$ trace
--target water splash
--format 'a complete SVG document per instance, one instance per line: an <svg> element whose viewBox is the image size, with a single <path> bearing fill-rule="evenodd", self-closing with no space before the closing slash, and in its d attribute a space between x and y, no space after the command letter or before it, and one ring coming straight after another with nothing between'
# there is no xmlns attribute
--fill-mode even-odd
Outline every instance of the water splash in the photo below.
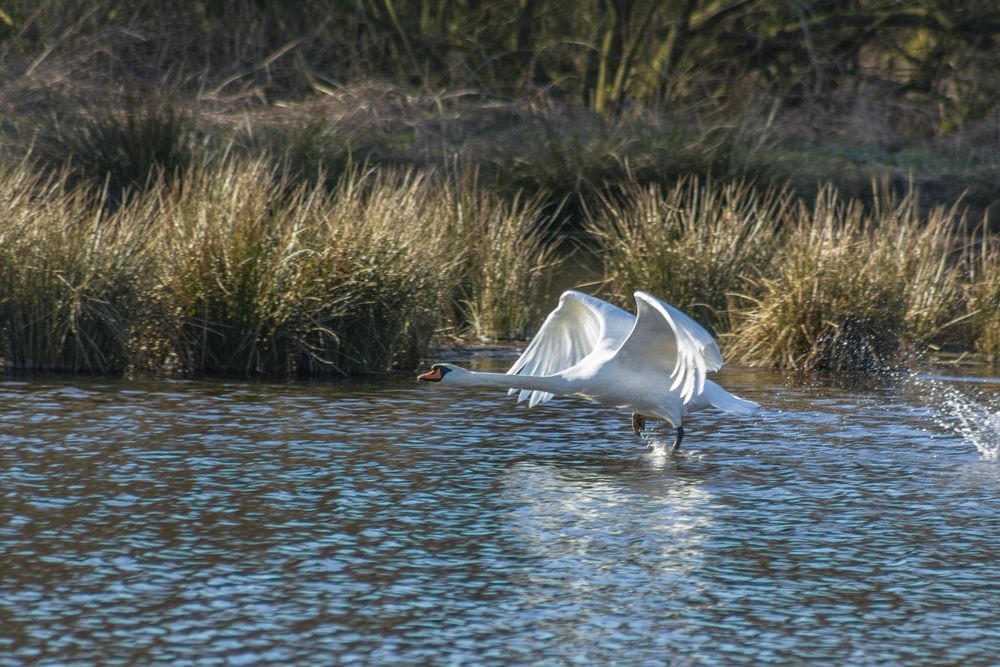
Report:
<svg viewBox="0 0 1000 667"><path fill-rule="evenodd" d="M651 438L647 439L643 438L645 443L649 449L649 456L658 461L668 459L674 454L672 441L658 438Z"/></svg>
<svg viewBox="0 0 1000 667"><path fill-rule="evenodd" d="M1000 383L1000 379L967 378L913 373L908 376L904 383L926 405L934 422L939 426L959 436L973 445L984 459L993 461L1000 460L1000 397L994 394L987 395L979 387L985 384Z"/></svg>

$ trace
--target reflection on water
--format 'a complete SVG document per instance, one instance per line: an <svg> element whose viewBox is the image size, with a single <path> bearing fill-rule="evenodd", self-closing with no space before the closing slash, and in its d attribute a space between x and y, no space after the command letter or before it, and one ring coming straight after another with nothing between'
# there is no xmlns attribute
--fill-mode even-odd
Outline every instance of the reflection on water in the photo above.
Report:
<svg viewBox="0 0 1000 667"><path fill-rule="evenodd" d="M626 414L564 399L528 411L497 392L449 390L398 378L371 383L276 385L196 382L0 381L0 664L509 664L755 664L821 661L830 664L989 664L1000 651L1000 622L995 619L1000 518L1000 470L974 438L943 424L956 412L925 387L905 382L859 389L740 370L723 374L722 383L766 408L753 420L701 413L689 425L684 451L674 457L633 437ZM956 390L985 415L997 415L996 405Z"/></svg>

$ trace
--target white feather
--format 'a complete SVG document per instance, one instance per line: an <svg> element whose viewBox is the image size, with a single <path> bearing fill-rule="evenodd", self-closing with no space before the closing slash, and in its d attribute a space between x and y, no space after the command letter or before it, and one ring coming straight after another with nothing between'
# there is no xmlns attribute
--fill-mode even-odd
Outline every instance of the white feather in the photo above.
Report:
<svg viewBox="0 0 1000 667"><path fill-rule="evenodd" d="M665 420L676 427L690 411L711 407L746 415L756 409L756 404L733 396L705 377L722 367L723 361L718 346L708 331L678 309L645 292L635 292L636 316L598 298L574 291L566 291L561 297L557 308L548 315L537 334L506 374L472 372L449 364L438 379L444 384L506 388L521 401L527 400L532 407L557 395L576 396Z"/></svg>

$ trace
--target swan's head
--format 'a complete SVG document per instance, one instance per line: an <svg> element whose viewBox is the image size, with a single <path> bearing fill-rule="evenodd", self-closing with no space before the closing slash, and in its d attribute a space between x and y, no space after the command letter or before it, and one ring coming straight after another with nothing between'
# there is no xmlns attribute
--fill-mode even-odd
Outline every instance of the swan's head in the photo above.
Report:
<svg viewBox="0 0 1000 667"><path fill-rule="evenodd" d="M430 370L419 375L417 379L421 381L432 382L444 382L447 376L447 381L451 381L455 379L463 373L468 373L463 368L450 364L441 363L432 365ZM448 375L454 373L450 378Z"/></svg>

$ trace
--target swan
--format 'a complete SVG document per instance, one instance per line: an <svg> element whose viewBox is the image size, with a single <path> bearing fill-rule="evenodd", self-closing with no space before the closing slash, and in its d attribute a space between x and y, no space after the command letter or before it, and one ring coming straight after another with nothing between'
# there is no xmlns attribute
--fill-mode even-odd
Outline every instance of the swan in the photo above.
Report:
<svg viewBox="0 0 1000 667"><path fill-rule="evenodd" d="M437 363L417 380L455 386L504 388L531 407L549 400L555 395L573 396L632 411L632 428L637 435L644 429L647 417L661 419L676 429L673 451L679 449L684 435L682 419L692 412L710 407L740 415L752 415L760 406L735 396L705 377L707 373L720 369L724 362L714 338L703 327L675 307L643 291L635 291L636 316L606 301L571 289L561 295L558 306L548 315L539 331L507 373L474 372L452 364Z"/></svg>

